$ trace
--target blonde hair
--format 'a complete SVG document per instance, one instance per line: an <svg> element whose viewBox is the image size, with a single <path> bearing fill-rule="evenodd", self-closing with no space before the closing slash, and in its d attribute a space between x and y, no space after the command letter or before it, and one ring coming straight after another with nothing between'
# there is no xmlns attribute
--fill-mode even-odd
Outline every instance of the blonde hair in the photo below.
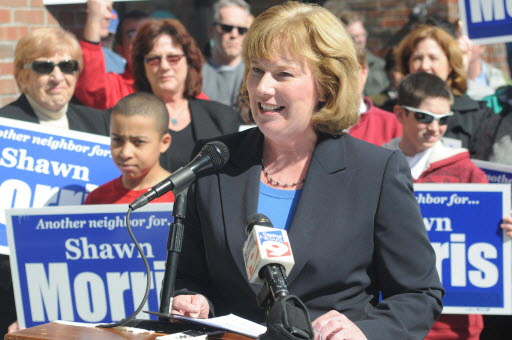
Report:
<svg viewBox="0 0 512 340"><path fill-rule="evenodd" d="M79 69L77 75L83 70L83 61L80 46L74 34L59 27L49 27L47 28L41 28L31 31L22 37L18 42L15 49L14 58L14 76L21 91L23 91L20 85L20 79L26 77L30 71L29 69L23 69L23 65L30 63L38 58L46 57L50 58L59 53L69 54L71 58L78 61L79 65Z"/></svg>
<svg viewBox="0 0 512 340"><path fill-rule="evenodd" d="M355 124L359 117L358 111L360 100L358 88L358 63L352 39L346 32L342 23L329 11L317 5L300 3L295 1L291 1L272 7L257 17L251 26L244 40L242 55L245 65L244 78L242 88L242 94L247 100L248 94L246 85L251 60L272 59L282 51L284 43L287 51L307 62L313 74L321 93L325 94L325 102L319 103L318 111L313 114L311 124L316 131L334 134L340 134L347 128Z"/></svg>
<svg viewBox="0 0 512 340"><path fill-rule="evenodd" d="M463 95L467 89L467 83L466 74L464 70L463 59L462 53L455 39L449 33L438 27L426 25L420 25L405 36L399 45L396 51L396 61L401 72L405 75L410 74L409 65L409 61L417 46L421 42L426 39L432 39L440 46L447 58L451 71L447 78L446 83L451 89L454 95Z"/></svg>

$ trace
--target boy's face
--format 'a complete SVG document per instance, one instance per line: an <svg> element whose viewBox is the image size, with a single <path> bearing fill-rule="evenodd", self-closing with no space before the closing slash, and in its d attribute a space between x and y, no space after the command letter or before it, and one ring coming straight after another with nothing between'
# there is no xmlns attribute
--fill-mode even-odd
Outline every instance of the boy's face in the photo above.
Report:
<svg viewBox="0 0 512 340"><path fill-rule="evenodd" d="M121 171L123 175L123 179L132 180L140 179L155 170L159 168L159 158L160 154L166 151L170 144L170 135L168 134L161 136L156 127L155 117L138 115L129 116L113 113L111 117L110 133L111 137L111 148L112 158L115 164Z"/></svg>
<svg viewBox="0 0 512 340"><path fill-rule="evenodd" d="M447 125L440 124L439 120L435 119L429 124L416 121L414 112L407 110L400 106L395 106L395 113L403 128L403 134L400 147L409 157L431 147L443 136L447 129ZM451 112L451 104L449 100L445 98L431 98L425 98L417 109L430 112L440 116Z"/></svg>

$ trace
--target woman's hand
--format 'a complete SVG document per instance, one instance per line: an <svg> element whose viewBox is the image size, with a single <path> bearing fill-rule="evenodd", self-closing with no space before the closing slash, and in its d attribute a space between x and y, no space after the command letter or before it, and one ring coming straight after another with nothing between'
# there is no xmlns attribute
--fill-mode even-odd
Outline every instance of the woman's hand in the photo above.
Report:
<svg viewBox="0 0 512 340"><path fill-rule="evenodd" d="M314 330L315 340L367 340L367 339L360 329L344 315L334 310L332 310L312 321L312 326Z"/></svg>
<svg viewBox="0 0 512 340"><path fill-rule="evenodd" d="M19 327L18 322L16 321L14 322L10 325L9 326L7 332L8 333L16 332L16 331L20 330Z"/></svg>
<svg viewBox="0 0 512 340"><path fill-rule="evenodd" d="M173 304L171 310L171 314L177 314L193 318L208 318L209 310L209 305L207 299L202 295L199 294L195 295L179 295L173 298Z"/></svg>
<svg viewBox="0 0 512 340"><path fill-rule="evenodd" d="M502 228L507 236L512 238L512 210L511 213L510 212L509 216L505 216L502 220L501 228Z"/></svg>

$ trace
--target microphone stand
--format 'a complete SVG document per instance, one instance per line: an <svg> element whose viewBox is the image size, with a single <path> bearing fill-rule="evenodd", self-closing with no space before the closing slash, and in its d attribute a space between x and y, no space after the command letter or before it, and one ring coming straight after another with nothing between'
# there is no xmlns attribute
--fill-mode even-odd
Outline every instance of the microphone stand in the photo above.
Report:
<svg viewBox="0 0 512 340"><path fill-rule="evenodd" d="M263 286L257 297L257 302L259 307L266 310L266 319L267 331L258 338L260 340L313 340L314 336L308 312L306 307L298 297L289 294L287 287L287 280L284 268L281 264L271 264L262 268L260 272L260 277L264 278Z"/></svg>
<svg viewBox="0 0 512 340"><path fill-rule="evenodd" d="M206 332L213 330L212 327L196 324L171 320L170 308L171 308L174 295L177 269L179 257L182 249L184 228L185 228L186 211L188 188L176 195L172 214L174 219L170 226L169 234L167 244L167 255L164 276L160 296L160 303L159 312L143 311L146 313L158 316L158 320L144 320L136 319L127 323L127 326L151 330L158 332L171 334L188 330L194 330Z"/></svg>
<svg viewBox="0 0 512 340"><path fill-rule="evenodd" d="M174 219L171 225L167 245L167 256L165 269L161 292L161 296L159 312L159 320L168 320L170 317L170 309L173 300L178 262L182 247L186 213L186 208L188 189L177 195L173 208L173 215Z"/></svg>

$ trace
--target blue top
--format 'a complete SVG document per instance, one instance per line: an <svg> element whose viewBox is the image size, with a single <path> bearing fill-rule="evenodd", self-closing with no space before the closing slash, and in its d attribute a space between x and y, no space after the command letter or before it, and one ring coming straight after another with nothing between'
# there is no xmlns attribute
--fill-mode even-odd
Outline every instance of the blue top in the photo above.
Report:
<svg viewBox="0 0 512 340"><path fill-rule="evenodd" d="M293 218L300 196L302 189L296 190L283 190L270 187L261 182L260 183L258 206L258 212L267 216L270 220L275 228L288 230Z"/></svg>

